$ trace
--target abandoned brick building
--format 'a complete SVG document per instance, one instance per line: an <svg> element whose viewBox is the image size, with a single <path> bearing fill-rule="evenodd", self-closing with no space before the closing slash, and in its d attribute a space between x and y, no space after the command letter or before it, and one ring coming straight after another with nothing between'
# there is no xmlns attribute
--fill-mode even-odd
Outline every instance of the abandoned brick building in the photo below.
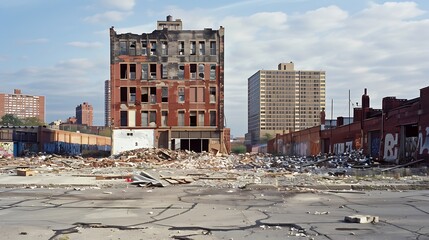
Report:
<svg viewBox="0 0 429 240"><path fill-rule="evenodd" d="M202 30L182 30L182 22L179 18L173 21L172 16L167 16L166 21L157 21L157 29L150 33L135 34L131 33L117 34L113 27L110 28L111 60L110 68L111 72L111 124L113 128L113 140L112 153L134 148L149 147L158 147L174 149L192 150L198 152L216 150L222 152L229 152L229 130L224 125L224 27L217 30L206 28Z"/></svg>

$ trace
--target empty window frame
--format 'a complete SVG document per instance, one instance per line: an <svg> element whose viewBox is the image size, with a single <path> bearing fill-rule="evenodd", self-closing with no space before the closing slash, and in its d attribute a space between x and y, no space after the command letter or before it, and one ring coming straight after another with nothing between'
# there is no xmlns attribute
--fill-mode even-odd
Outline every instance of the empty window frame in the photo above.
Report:
<svg viewBox="0 0 429 240"><path fill-rule="evenodd" d="M162 87L162 95L161 93L162 97L162 102L168 102L168 87Z"/></svg>
<svg viewBox="0 0 429 240"><path fill-rule="evenodd" d="M164 56L168 55L168 43L164 41L162 42L161 43L161 55L165 55Z"/></svg>
<svg viewBox="0 0 429 240"><path fill-rule="evenodd" d="M178 54L180 55L184 55L185 52L184 47L184 43L183 41L179 41L178 48Z"/></svg>
<svg viewBox="0 0 429 240"><path fill-rule="evenodd" d="M128 65L129 64L120 64L120 79L127 79Z"/></svg>
<svg viewBox="0 0 429 240"><path fill-rule="evenodd" d="M209 115L210 113L209 118L210 126L216 126L216 111L210 111Z"/></svg>
<svg viewBox="0 0 429 240"><path fill-rule="evenodd" d="M155 41L150 41L150 55L153 56L158 55L156 54L157 48L157 42Z"/></svg>
<svg viewBox="0 0 429 240"><path fill-rule="evenodd" d="M125 41L121 41L119 42L120 50L120 55L126 55L127 53L127 42Z"/></svg>
<svg viewBox="0 0 429 240"><path fill-rule="evenodd" d="M147 42L146 40L142 40L141 43L141 55L146 56L147 54Z"/></svg>
<svg viewBox="0 0 429 240"><path fill-rule="evenodd" d="M130 41L129 44L129 55L135 56L136 54L136 41Z"/></svg>
<svg viewBox="0 0 429 240"><path fill-rule="evenodd" d="M127 126L128 122L128 115L127 111L120 111L120 126Z"/></svg>
<svg viewBox="0 0 429 240"><path fill-rule="evenodd" d="M216 103L216 87L210 87L209 92L210 90L210 103Z"/></svg>
<svg viewBox="0 0 429 240"><path fill-rule="evenodd" d="M199 44L199 55L205 55L205 43L204 41L200 41Z"/></svg>
<svg viewBox="0 0 429 240"><path fill-rule="evenodd" d="M128 88L126 87L120 87L120 99L121 103L126 103L128 99Z"/></svg>
<svg viewBox="0 0 429 240"><path fill-rule="evenodd" d="M190 64L190 79L196 79L197 75L197 64Z"/></svg>
<svg viewBox="0 0 429 240"><path fill-rule="evenodd" d="M204 80L205 78L204 79L205 73L205 64L201 63L199 64L198 65L198 77L200 80Z"/></svg>
<svg viewBox="0 0 429 240"><path fill-rule="evenodd" d="M210 64L210 80L216 80L216 64Z"/></svg>
<svg viewBox="0 0 429 240"><path fill-rule="evenodd" d="M197 126L197 111L190 111L189 120L189 126Z"/></svg>
<svg viewBox="0 0 429 240"><path fill-rule="evenodd" d="M210 55L216 55L217 50L216 49L216 41L210 41Z"/></svg>
<svg viewBox="0 0 429 240"><path fill-rule="evenodd" d="M178 126L182 126L186 125L184 123L185 116L185 112L183 110L179 110L178 113Z"/></svg>
<svg viewBox="0 0 429 240"><path fill-rule="evenodd" d="M135 80L136 78L136 64L132 64L128 65L130 66L130 74L129 79L131 80Z"/></svg>
<svg viewBox="0 0 429 240"><path fill-rule="evenodd" d="M185 70L184 64L179 64L178 67L178 78L179 80L183 80L184 78L184 68Z"/></svg>
<svg viewBox="0 0 429 240"><path fill-rule="evenodd" d="M141 78L143 80L147 80L148 78L148 64L141 64L142 69L142 73Z"/></svg>
<svg viewBox="0 0 429 240"><path fill-rule="evenodd" d="M130 87L129 92L129 102L134 104L136 101L136 87Z"/></svg>
<svg viewBox="0 0 429 240"><path fill-rule="evenodd" d="M178 90L178 102L180 103L184 103L185 101L185 88L183 87L179 87Z"/></svg>
<svg viewBox="0 0 429 240"><path fill-rule="evenodd" d="M149 99L149 88L147 87L142 87L141 90L141 102L144 103L148 103Z"/></svg>
<svg viewBox="0 0 429 240"><path fill-rule="evenodd" d="M156 68L157 64L150 64L150 79L154 79L158 78L156 76Z"/></svg>
<svg viewBox="0 0 429 240"><path fill-rule="evenodd" d="M163 79L167 79L168 77L168 71L167 64L161 64L161 78Z"/></svg>
<svg viewBox="0 0 429 240"><path fill-rule="evenodd" d="M156 97L156 87L150 87L150 102L151 104L155 104L157 102Z"/></svg>
<svg viewBox="0 0 429 240"><path fill-rule="evenodd" d="M190 41L190 55L196 55L196 41Z"/></svg>
<svg viewBox="0 0 429 240"><path fill-rule="evenodd" d="M156 125L156 111L142 111L141 114L141 126L148 126L155 127Z"/></svg>
<svg viewBox="0 0 429 240"><path fill-rule="evenodd" d="M165 126L169 125L167 124L168 122L168 111L162 111L161 114L161 126L165 127Z"/></svg>

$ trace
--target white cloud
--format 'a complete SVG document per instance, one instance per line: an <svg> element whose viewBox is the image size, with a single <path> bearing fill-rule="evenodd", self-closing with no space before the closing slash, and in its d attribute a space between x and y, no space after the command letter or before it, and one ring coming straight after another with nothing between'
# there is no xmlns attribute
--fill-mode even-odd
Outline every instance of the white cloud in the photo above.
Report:
<svg viewBox="0 0 429 240"><path fill-rule="evenodd" d="M92 16L88 17L85 18L84 21L92 23L97 23L108 22L112 21L113 22L117 22L122 20L126 17L132 15L132 12L112 11L107 11L107 12L96 14Z"/></svg>
<svg viewBox="0 0 429 240"><path fill-rule="evenodd" d="M133 9L135 5L135 0L123 0L117 1L119 0L100 0L100 4L107 8L111 8L125 11L129 11Z"/></svg>
<svg viewBox="0 0 429 240"><path fill-rule="evenodd" d="M100 42L81 42L77 41L75 42L68 42L67 45L80 48L98 48L103 46L104 45Z"/></svg>

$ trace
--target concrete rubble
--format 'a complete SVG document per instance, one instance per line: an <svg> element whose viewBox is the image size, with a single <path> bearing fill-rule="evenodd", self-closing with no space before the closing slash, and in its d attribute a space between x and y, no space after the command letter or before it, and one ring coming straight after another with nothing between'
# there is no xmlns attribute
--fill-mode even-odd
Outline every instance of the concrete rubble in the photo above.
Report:
<svg viewBox="0 0 429 240"><path fill-rule="evenodd" d="M209 153L210 152L196 153L191 151L173 150L154 148L144 148L123 152L117 155L103 158L84 158L80 156L63 156L51 154L34 154L19 158L0 159L0 174L19 174L26 176L21 170L25 169L30 175L47 174L71 174L75 177L94 177L98 180L118 180L140 186L160 186L180 184L191 184L227 188L267 188L305 191L328 190L347 190L400 189L406 185L412 184L416 188L427 188L427 166L421 166L425 163L418 162L420 168L412 168L412 164L406 168L383 165L357 151L339 155L323 155L304 157L287 156L266 154L232 154L228 155Z"/></svg>

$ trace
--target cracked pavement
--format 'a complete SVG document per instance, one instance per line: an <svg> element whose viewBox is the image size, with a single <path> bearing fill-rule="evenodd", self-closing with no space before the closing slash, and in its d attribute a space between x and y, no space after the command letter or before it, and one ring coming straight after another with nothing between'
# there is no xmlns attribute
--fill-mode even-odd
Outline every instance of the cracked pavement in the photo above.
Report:
<svg viewBox="0 0 429 240"><path fill-rule="evenodd" d="M300 192L271 189L246 189L206 187L187 185L159 188L118 187L114 188L89 188L78 190L59 188L0 188L0 223L1 239L228 239L397 239L429 239L429 191L368 191L364 192L348 191L316 191ZM379 216L381 222L372 224L344 223L344 217L357 214L367 214Z"/></svg>

